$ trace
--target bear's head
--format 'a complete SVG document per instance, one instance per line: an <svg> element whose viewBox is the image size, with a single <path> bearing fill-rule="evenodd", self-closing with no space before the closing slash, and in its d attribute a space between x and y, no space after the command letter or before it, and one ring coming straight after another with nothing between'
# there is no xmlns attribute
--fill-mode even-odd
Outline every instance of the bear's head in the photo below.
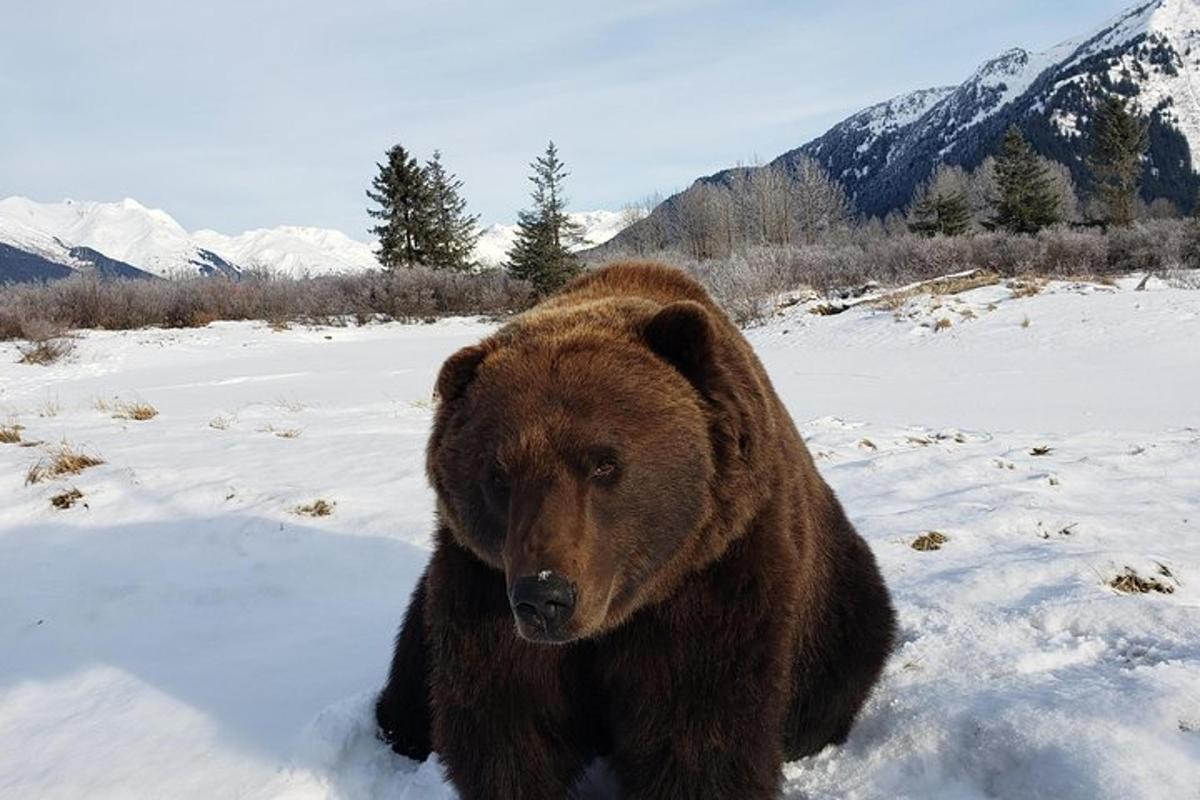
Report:
<svg viewBox="0 0 1200 800"><path fill-rule="evenodd" d="M518 633L531 641L564 642L604 633L659 597L692 568L719 555L723 544L712 542L712 528L729 528L722 516L726 492L754 494L748 422L760 409L761 389L742 349L731 344L716 311L689 300L662 306L641 300L526 315L485 341L457 352L442 366L436 388L439 404L428 452L428 471L439 500L439 515L457 541L490 566L503 571Z"/></svg>

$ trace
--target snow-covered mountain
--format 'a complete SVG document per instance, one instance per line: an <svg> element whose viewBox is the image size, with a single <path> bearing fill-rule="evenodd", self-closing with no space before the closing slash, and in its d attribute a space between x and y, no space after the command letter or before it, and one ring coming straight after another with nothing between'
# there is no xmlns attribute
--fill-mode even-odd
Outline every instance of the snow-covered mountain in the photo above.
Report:
<svg viewBox="0 0 1200 800"><path fill-rule="evenodd" d="M8 281L40 281L67 277L76 272L94 272L102 277L139 278L154 278L154 275L124 262L109 257L87 246L69 244L53 235L45 233L0 212L0 283Z"/></svg>
<svg viewBox="0 0 1200 800"><path fill-rule="evenodd" d="M1038 151L1067 165L1080 185L1089 183L1084 158L1090 147L1087 135L1093 110L1110 93L1129 98L1134 108L1150 121L1150 145L1141 188L1145 198L1166 197L1185 210L1193 206L1200 184L1195 170L1200 163L1200 0L1145 0L1092 31L1037 54L1017 47L987 61L962 84L912 92L868 108L839 123L822 136L776 158L771 165L794 166L800 158L814 158L844 185L862 215L877 216L907 206L917 185L942 162L973 168L994 152L1006 128L1018 123ZM678 221L678 194L658 207L656 224ZM726 170L698 181L726 184L737 170ZM631 231L617 238L615 245L636 234Z"/></svg>
<svg viewBox="0 0 1200 800"><path fill-rule="evenodd" d="M618 234L625 225L623 213L618 212L598 210L587 212L573 212L568 215L572 221L581 226L583 241L580 249L598 245L608 241ZM475 253L477 259L483 266L498 266L504 262L510 249L515 241L517 233L517 225L495 224L484 229L476 246Z"/></svg>
<svg viewBox="0 0 1200 800"><path fill-rule="evenodd" d="M201 230L192 234L193 239L205 247L245 269L260 269L294 276L357 272L378 268L379 264L374 255L372 245L356 240L337 230L308 227L283 226L277 228L252 230L231 237L211 230Z"/></svg>
<svg viewBox="0 0 1200 800"><path fill-rule="evenodd" d="M225 274L232 276L238 273L238 267L215 253L201 246L165 211L147 208L131 198L112 203L65 200L59 203L39 203L23 197L10 197L0 201L0 241L17 247L19 231L51 240L66 248L87 248L111 259L160 277Z"/></svg>
<svg viewBox="0 0 1200 800"><path fill-rule="evenodd" d="M207 229L189 233L165 211L147 208L131 198L112 203L65 200L59 203L40 203L21 196L0 200L0 281L56 279L82 269L93 269L106 276L141 277L167 277L221 274L235 276L248 269L261 269L294 276L360 272L378 267L372 244L356 240L337 230L289 226L254 230L231 236ZM482 232L475 256L484 267L501 264L516 235L515 225L493 225ZM621 229L621 213L595 210L571 215L584 229L585 247L607 241Z"/></svg>

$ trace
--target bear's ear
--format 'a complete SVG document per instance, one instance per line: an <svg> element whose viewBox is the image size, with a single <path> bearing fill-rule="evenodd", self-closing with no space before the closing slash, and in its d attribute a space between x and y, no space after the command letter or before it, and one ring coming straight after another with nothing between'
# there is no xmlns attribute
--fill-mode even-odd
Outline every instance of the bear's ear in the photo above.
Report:
<svg viewBox="0 0 1200 800"><path fill-rule="evenodd" d="M715 336L711 315L701 304L691 301L679 301L663 307L644 326L642 336L650 349L669 362L688 380L703 391L706 387L714 367L713 351Z"/></svg>
<svg viewBox="0 0 1200 800"><path fill-rule="evenodd" d="M434 401L447 402L457 399L465 390L474 378L479 366L490 351L484 344L478 344L461 349L448 358L441 368L435 386Z"/></svg>

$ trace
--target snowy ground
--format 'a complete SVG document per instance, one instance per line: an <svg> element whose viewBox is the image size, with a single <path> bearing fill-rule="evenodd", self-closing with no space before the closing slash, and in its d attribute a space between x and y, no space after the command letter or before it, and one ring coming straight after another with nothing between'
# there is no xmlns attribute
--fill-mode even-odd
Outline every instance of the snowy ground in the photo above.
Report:
<svg viewBox="0 0 1200 800"><path fill-rule="evenodd" d="M432 378L443 357L489 330L486 324L460 320L425 326L272 330L257 324L217 324L203 330L88 333L69 363L46 367L17 365L14 344L0 344L0 425L18 423L28 447L0 443L0 796L7 798L451 798L434 762L418 768L375 742L368 704L386 669L392 635L425 557L433 501L421 471ZM854 309L833 317L813 316L800 307L749 333L808 438L819 463L880 559L900 611L903 642L847 745L786 767L788 798L1167 798L1200 799L1200 294L1152 285L1148 292L1059 284L1032 298L989 286L955 298L919 299L897 310ZM107 462L78 474L25 485L27 470L64 441ZM1129 568L1171 593L1121 594L1106 584ZM113 418L121 401L151 403L159 416L142 422ZM935 529L947 538L937 551L915 551L913 539ZM84 495L70 510L55 510L49 499L74 487ZM302 516L295 509L321 498L335 505L329 516Z"/></svg>

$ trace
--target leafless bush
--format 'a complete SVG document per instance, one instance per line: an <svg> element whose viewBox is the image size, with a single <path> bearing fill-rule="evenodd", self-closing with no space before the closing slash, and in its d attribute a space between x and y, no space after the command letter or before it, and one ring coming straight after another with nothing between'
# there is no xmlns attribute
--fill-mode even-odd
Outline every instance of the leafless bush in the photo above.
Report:
<svg viewBox="0 0 1200 800"><path fill-rule="evenodd" d="M78 328L129 329L149 326L196 327L218 320L262 320L272 322L328 323L351 319L361 324L376 319L412 320L459 314L503 315L527 307L532 296L528 284L512 280L499 271L466 274L416 269L297 279L256 274L238 281L210 278L151 281L102 281L92 276L77 276L53 283L0 286L0 339L46 340L53 332Z"/></svg>
<svg viewBox="0 0 1200 800"><path fill-rule="evenodd" d="M681 266L700 280L735 320L744 325L769 312L779 294L806 287L830 297L849 297L875 283L889 288L928 280L945 275L973 270L1007 279L1023 279L1079 277L1106 280L1109 275L1146 271L1166 276L1177 285L1189 285L1187 268L1200 267L1200 221L1152 219L1123 230L1104 231L1061 226L1030 236L993 232L961 237L924 237L905 233L887 234L883 226L862 226L847 236L812 245L751 246L724 258L699 259L693 254L671 251L648 256Z"/></svg>
<svg viewBox="0 0 1200 800"><path fill-rule="evenodd" d="M1098 230L1077 230L1057 228L1042 232L1038 238L1044 246L1042 258L1035 271L1045 275L1084 276L1103 272L1101 265L1108 264L1108 238Z"/></svg>
<svg viewBox="0 0 1200 800"><path fill-rule="evenodd" d="M1200 269L1181 269L1168 271L1165 275L1164 278L1168 285L1176 288L1192 290L1200 290Z"/></svg>
<svg viewBox="0 0 1200 800"><path fill-rule="evenodd" d="M45 339L47 340L32 341L17 347L21 357L17 363L45 366L59 361L72 353L74 349L74 343L67 339Z"/></svg>
<svg viewBox="0 0 1200 800"><path fill-rule="evenodd" d="M1163 229L1171 226L1164 226L1159 222L1115 230L1108 235L1109 245L1106 272L1123 273L1139 271L1146 272L1156 272L1173 265L1177 260L1171 246L1173 237L1169 236L1163 237Z"/></svg>

